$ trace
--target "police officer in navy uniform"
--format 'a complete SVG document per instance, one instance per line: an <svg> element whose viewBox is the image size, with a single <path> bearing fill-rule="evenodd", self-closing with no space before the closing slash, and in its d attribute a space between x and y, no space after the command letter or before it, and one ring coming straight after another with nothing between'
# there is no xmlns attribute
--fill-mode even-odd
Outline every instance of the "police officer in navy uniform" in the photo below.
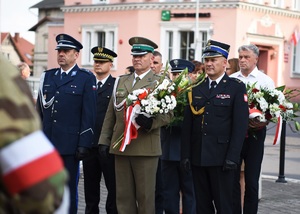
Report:
<svg viewBox="0 0 300 214"><path fill-rule="evenodd" d="M100 191L100 184L102 173L105 179L105 183L108 193L106 201L106 210L107 214L117 214L116 201L116 187L115 182L114 159L114 154L109 154L108 150L104 151L104 155L100 155L98 149L98 142L100 135L106 112L112 93L115 80L110 74L110 71L113 66L113 61L117 54L111 50L104 47L99 47L97 46L91 49L94 61L94 69L93 71L97 80L97 105L96 124L94 130L95 134L94 135L93 145L89 156L83 160L84 184L86 206L85 211L86 214L92 214L99 213Z"/></svg>
<svg viewBox="0 0 300 214"><path fill-rule="evenodd" d="M196 214L196 209L195 194L194 194L192 173L188 171L187 173L180 165L181 157L181 145L182 123L182 119L177 119L182 117L183 111L180 110L185 108L186 97L182 96L182 102L178 101L176 107L174 111L174 118L170 124L161 128L161 141L162 147L161 166L163 182L163 188L164 208L165 214L176 214L180 213L180 191L182 195L182 213L189 214ZM187 60L181 59L175 59L170 61L171 69L171 75L172 79L176 78L183 70L187 68L188 72L192 72L195 68L193 63Z"/></svg>
<svg viewBox="0 0 300 214"><path fill-rule="evenodd" d="M225 72L230 45L211 40L207 44L202 57L204 60L205 69L207 76L206 80L198 86L193 89L189 99L190 105L186 107L184 115L182 142L182 164L186 170L192 169L193 179L196 198L196 207L197 213L214 214L215 210L221 214L232 214L233 196L234 174L240 159L240 154L244 139L246 135L248 126L248 105L245 85L237 79L229 78Z"/></svg>
<svg viewBox="0 0 300 214"><path fill-rule="evenodd" d="M78 198L77 189L79 174L79 161L86 157L89 153L89 148L92 146L96 113L96 79L92 72L78 67L76 61L79 56L79 52L82 47L81 43L72 37L66 34L60 34L56 36L57 46L57 61L61 68L50 69L44 72L41 77L39 93L37 103L37 110L41 116L44 132L59 152L69 173L69 184L71 201L69 214L77 213L77 206Z"/></svg>

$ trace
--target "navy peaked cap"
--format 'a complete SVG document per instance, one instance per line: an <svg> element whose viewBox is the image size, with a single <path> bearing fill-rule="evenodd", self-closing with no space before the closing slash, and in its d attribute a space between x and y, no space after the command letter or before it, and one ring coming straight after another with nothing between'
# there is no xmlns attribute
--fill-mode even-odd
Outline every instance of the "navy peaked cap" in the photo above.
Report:
<svg viewBox="0 0 300 214"><path fill-rule="evenodd" d="M66 34L60 34L56 36L57 45L55 50L66 49L74 49L78 51L83 48L82 44L71 36Z"/></svg>
<svg viewBox="0 0 300 214"><path fill-rule="evenodd" d="M96 46L91 49L91 53L93 53L94 57L94 61L101 61L106 62L104 61L109 61L113 62L114 58L117 57L117 54L113 51L104 47L102 47Z"/></svg>
<svg viewBox="0 0 300 214"><path fill-rule="evenodd" d="M188 70L188 72L193 72L195 68L195 65L191 62L187 60L181 59L174 59L170 61L171 69L171 73L180 72L181 72L185 69L187 68Z"/></svg>
<svg viewBox="0 0 300 214"><path fill-rule="evenodd" d="M207 43L205 48L203 52L202 58L209 58L221 56L225 57L227 60L230 48L230 45L216 41L212 40L209 40Z"/></svg>

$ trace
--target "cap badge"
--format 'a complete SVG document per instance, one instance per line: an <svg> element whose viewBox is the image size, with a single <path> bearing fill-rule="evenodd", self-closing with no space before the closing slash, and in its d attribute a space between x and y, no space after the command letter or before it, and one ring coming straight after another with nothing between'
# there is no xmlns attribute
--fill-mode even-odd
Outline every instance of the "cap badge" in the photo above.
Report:
<svg viewBox="0 0 300 214"><path fill-rule="evenodd" d="M138 43L138 40L140 39L136 38L135 39L135 43Z"/></svg>
<svg viewBox="0 0 300 214"><path fill-rule="evenodd" d="M103 48L102 47L98 47L98 51L99 53L103 52Z"/></svg>
<svg viewBox="0 0 300 214"><path fill-rule="evenodd" d="M174 60L174 65L177 67L179 63L178 60Z"/></svg>

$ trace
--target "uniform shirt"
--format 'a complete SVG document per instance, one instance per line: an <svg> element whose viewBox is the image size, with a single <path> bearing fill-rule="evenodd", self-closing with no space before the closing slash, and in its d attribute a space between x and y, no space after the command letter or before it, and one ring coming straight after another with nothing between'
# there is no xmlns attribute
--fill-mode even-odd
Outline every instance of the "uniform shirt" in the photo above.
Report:
<svg viewBox="0 0 300 214"><path fill-rule="evenodd" d="M266 87L272 89L276 88L275 87L274 81L268 76L262 72L257 69L259 68L255 67L253 71L246 77L239 71L230 75L230 77L238 78L239 79L245 83L247 85L248 83L252 84L256 82L256 86L261 88L265 88Z"/></svg>
<svg viewBox="0 0 300 214"><path fill-rule="evenodd" d="M97 80L99 79L95 80L97 81L97 86L99 82L103 83L101 84L101 88L105 83L109 77L111 75L108 75L108 76L101 80Z"/></svg>

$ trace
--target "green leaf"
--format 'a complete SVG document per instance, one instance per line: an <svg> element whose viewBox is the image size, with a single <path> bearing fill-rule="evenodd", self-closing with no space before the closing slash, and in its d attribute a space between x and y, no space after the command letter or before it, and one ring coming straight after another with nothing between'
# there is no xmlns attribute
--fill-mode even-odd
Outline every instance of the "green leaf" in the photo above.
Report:
<svg viewBox="0 0 300 214"><path fill-rule="evenodd" d="M298 131L300 131L300 123L297 121L295 121L295 129Z"/></svg>
<svg viewBox="0 0 300 214"><path fill-rule="evenodd" d="M284 91L285 87L285 85L277 87L276 88L276 89L282 92Z"/></svg>

